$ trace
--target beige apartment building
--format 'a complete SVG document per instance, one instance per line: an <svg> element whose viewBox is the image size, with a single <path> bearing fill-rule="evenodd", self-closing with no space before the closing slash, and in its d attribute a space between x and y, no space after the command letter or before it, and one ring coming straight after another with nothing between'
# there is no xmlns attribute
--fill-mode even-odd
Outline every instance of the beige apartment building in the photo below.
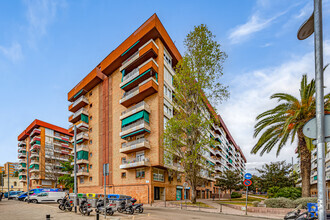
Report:
<svg viewBox="0 0 330 220"><path fill-rule="evenodd" d="M16 171L17 173L18 171L19 164L18 163L10 162L6 162L4 165L4 174L7 175L8 175L8 172L10 176L14 176Z"/></svg>
<svg viewBox="0 0 330 220"><path fill-rule="evenodd" d="M76 141L77 139L78 193L103 193L104 185L103 164L109 164L109 176L106 176L106 185L107 193L126 194L137 198L139 202L149 203L156 200L179 200L184 198L183 188L184 178L181 173L182 167L176 161L164 163L164 151L161 146L163 131L167 121L173 116L173 104L172 100L174 89L172 82L172 78L175 73L173 69L180 59L181 55L155 13L121 44L102 61L68 93L69 109L71 113L69 120L72 124L69 129L69 133L74 134L74 124L77 130ZM209 129L210 137L218 141L216 146L210 146L208 151L203 155L213 167L212 169L204 169L201 175L205 181L197 188L197 197L202 198L210 198L213 193L217 194L219 189L215 185L215 181L225 169L239 170L243 176L246 160L241 150L234 141L222 119L210 105L206 105L209 117L214 116L218 122ZM190 187L186 187L187 199L191 196ZM172 173L169 169L177 171Z"/></svg>
<svg viewBox="0 0 330 220"><path fill-rule="evenodd" d="M70 174L61 170L62 164L60 163L69 161L72 148L70 141L72 135L66 129L35 119L18 137L18 142L19 176L19 180L23 183L24 191L27 191L27 175L29 175L30 185L30 189L39 188L46 188L61 187L57 182L58 177L64 174ZM27 167L27 161L29 161L29 167Z"/></svg>

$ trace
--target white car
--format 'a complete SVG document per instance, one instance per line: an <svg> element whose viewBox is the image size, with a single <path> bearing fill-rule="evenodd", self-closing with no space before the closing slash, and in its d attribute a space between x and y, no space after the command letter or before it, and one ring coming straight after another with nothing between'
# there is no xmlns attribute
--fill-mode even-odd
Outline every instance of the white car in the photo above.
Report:
<svg viewBox="0 0 330 220"><path fill-rule="evenodd" d="M66 193L64 192L42 192L38 194L33 196L30 196L30 202L35 203L51 202L55 202L60 203L63 198L65 197Z"/></svg>

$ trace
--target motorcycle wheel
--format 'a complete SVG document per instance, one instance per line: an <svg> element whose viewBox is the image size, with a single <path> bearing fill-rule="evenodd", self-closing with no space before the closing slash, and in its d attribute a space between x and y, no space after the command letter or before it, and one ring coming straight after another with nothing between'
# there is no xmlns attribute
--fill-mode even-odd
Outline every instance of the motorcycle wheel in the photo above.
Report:
<svg viewBox="0 0 330 220"><path fill-rule="evenodd" d="M108 215L112 216L114 213L111 209L107 209L106 211L106 215Z"/></svg>
<svg viewBox="0 0 330 220"><path fill-rule="evenodd" d="M120 213L123 213L123 210L120 208L119 208L116 210Z"/></svg>
<svg viewBox="0 0 330 220"><path fill-rule="evenodd" d="M134 213L134 209L130 207L126 209L126 212L129 214L133 215Z"/></svg>
<svg viewBox="0 0 330 220"><path fill-rule="evenodd" d="M72 207L70 207L68 208L66 209L71 212L72 211Z"/></svg>
<svg viewBox="0 0 330 220"><path fill-rule="evenodd" d="M64 205L62 204L60 204L59 207L60 210L64 211L65 209Z"/></svg>
<svg viewBox="0 0 330 220"><path fill-rule="evenodd" d="M141 207L139 207L137 211L140 213L143 213L144 209Z"/></svg>

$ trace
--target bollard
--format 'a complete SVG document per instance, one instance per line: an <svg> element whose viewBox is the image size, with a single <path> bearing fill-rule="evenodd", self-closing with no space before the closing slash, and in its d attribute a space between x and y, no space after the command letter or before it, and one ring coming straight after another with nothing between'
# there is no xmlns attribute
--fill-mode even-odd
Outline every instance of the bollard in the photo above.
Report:
<svg viewBox="0 0 330 220"><path fill-rule="evenodd" d="M199 210L200 212L200 203L198 203Z"/></svg>
<svg viewBox="0 0 330 220"><path fill-rule="evenodd" d="M96 220L99 220L99 213L96 213Z"/></svg>
<svg viewBox="0 0 330 220"><path fill-rule="evenodd" d="M46 220L50 220L50 214L47 214L46 216Z"/></svg>
<svg viewBox="0 0 330 220"><path fill-rule="evenodd" d="M220 213L222 213L222 205L221 203L219 207Z"/></svg>
<svg viewBox="0 0 330 220"><path fill-rule="evenodd" d="M182 200L180 204L180 208L182 211Z"/></svg>

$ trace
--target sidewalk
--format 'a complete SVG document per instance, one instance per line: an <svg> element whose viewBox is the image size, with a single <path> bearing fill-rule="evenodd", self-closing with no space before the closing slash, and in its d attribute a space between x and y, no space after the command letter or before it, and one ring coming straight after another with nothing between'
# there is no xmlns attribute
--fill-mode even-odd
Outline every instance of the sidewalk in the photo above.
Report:
<svg viewBox="0 0 330 220"><path fill-rule="evenodd" d="M220 213L230 215L234 215L245 216L245 211L235 209L222 205L222 207L221 208L220 204L216 202L220 200L204 199L198 199L197 202L202 202L214 208L206 208L190 206L186 206L184 200L180 202L182 202L182 207L181 204L175 204L171 203L176 201L167 201L166 204L166 208L180 209L184 210L193 211L207 212L212 213ZM248 212L246 216L255 217L266 219L283 219L283 215L274 214L270 213L258 213ZM159 201L157 202L152 204L151 207L160 207L164 208L165 206L165 202L163 201ZM147 204L143 206L151 206ZM179 202L181 201L177 201L175 202Z"/></svg>

